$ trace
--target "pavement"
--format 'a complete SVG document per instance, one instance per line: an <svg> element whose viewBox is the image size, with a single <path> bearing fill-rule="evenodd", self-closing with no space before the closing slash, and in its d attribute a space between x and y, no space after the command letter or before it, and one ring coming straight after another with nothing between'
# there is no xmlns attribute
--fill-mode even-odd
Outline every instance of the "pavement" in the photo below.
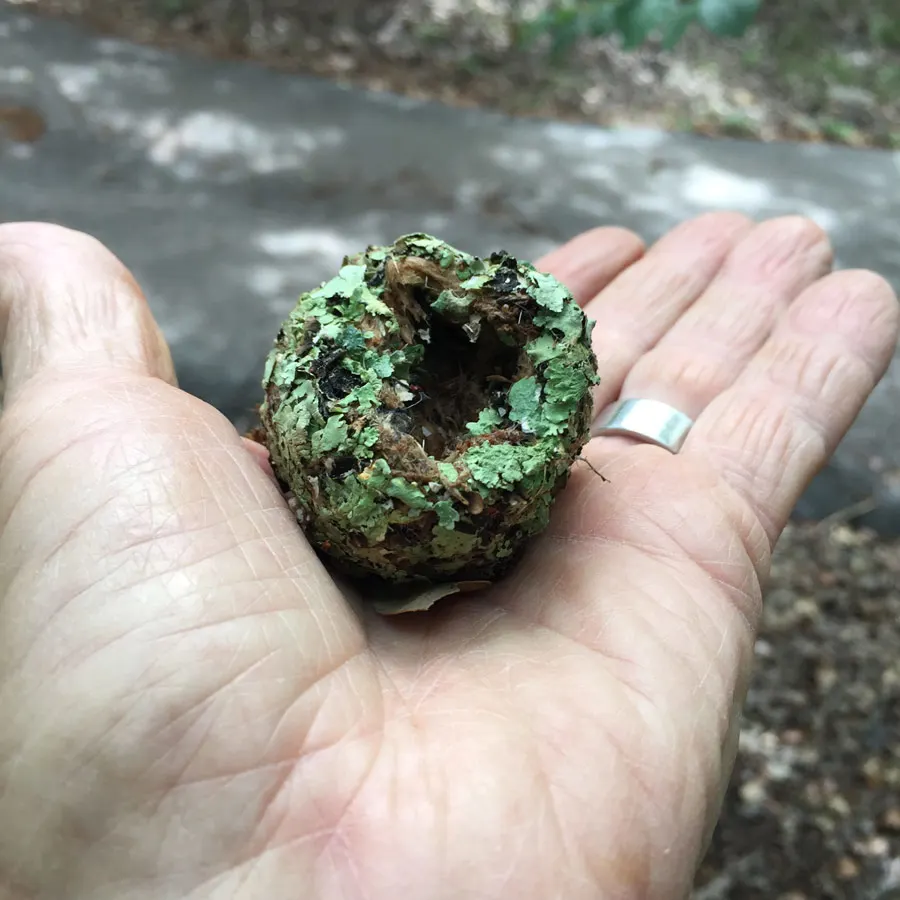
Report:
<svg viewBox="0 0 900 900"><path fill-rule="evenodd" d="M631 227L650 242L685 218L713 209L734 209L759 218L799 212L819 222L833 237L839 267L872 267L900 289L900 154L816 145L753 143L637 130L617 131L545 121L523 120L345 88L312 78L273 72L252 64L205 60L93 36L68 23L39 19L0 2L0 217L53 220L92 233L111 247L137 275L172 348L182 387L214 405L244 429L260 396L261 364L281 321L300 293L333 274L343 255L411 231L430 231L472 252L503 248L532 259L585 229L608 223ZM896 361L832 460L800 501L795 516L816 519L845 511L884 534L900 535L900 364Z"/></svg>

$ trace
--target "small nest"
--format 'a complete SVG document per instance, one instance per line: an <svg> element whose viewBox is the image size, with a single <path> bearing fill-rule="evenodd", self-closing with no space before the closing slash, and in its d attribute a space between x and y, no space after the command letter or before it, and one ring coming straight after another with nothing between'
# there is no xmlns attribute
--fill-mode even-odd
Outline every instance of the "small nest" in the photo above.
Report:
<svg viewBox="0 0 900 900"><path fill-rule="evenodd" d="M415 234L347 259L336 278L303 296L282 327L266 365L260 436L269 449L275 472L296 505L298 520L315 546L349 572L392 583L496 580L515 562L528 540L547 526L551 507L588 436L597 364L590 343L591 326L567 290L553 278L501 251L485 259L475 258L427 235Z"/></svg>

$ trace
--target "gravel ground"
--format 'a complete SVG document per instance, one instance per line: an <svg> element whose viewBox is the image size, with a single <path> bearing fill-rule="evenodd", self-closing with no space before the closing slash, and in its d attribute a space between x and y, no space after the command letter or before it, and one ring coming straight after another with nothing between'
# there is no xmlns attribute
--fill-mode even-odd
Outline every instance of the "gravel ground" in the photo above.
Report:
<svg viewBox="0 0 900 900"><path fill-rule="evenodd" d="M421 3L351 0L317 5L311 0L302 19L287 14L304 3L289 0L15 0L36 12L82 19L103 30L132 39L234 57L249 57L290 70L311 72L346 82L463 104L487 105L519 114L536 114L614 124L649 124L770 139L787 136L861 144L900 145L900 34L895 49L865 43L846 22L841 43L802 56L799 70L775 58L749 63L778 22L777 15L743 41L716 44L696 35L675 53L622 54L611 42L593 42L559 70L508 48L504 31L484 0L478 0L480 11L460 21L455 0L431 0L431 14L423 15ZM842 524L790 525L777 549L737 764L718 829L698 877L694 900L900 900L900 546ZM858 5L871 20L879 0ZM843 77L831 77L839 60Z"/></svg>
<svg viewBox="0 0 900 900"><path fill-rule="evenodd" d="M746 706L740 753L720 823L699 876L694 900L840 900L898 900L900 896L900 591L900 543L881 543L874 534L840 526L822 525L789 526L777 550L757 650L757 666Z"/></svg>

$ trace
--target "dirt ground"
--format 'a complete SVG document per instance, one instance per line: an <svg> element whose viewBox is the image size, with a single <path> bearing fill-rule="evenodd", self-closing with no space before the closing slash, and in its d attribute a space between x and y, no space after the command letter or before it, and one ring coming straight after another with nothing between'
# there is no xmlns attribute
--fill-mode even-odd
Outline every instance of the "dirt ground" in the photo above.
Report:
<svg viewBox="0 0 900 900"><path fill-rule="evenodd" d="M797 3L785 19L786 4L773 4L758 28L741 41L715 42L695 34L673 54L651 49L625 55L610 41L593 41L560 67L511 46L502 18L493 14L503 1L471 0L468 16L459 16L460 0L429 1L346 0L330 5L300 0L15 0L32 11L84 20L103 30L140 41L256 60L295 71L311 72L345 82L469 105L483 105L525 115L545 115L611 125L636 123L763 139L790 137L900 147L900 29L892 0L847 3ZM900 900L900 546L843 524L791 525L778 548L757 652L758 664L747 703L739 757L719 826L697 880L694 900Z"/></svg>
<svg viewBox="0 0 900 900"><path fill-rule="evenodd" d="M758 24L739 40L721 40L695 28L672 53L649 44L637 52L623 52L614 39L590 40L553 62L542 47L524 48L509 10L522 0L267 0L2 0L42 12L84 18L104 29L143 41L174 44L212 53L253 58L280 68L314 73L348 83L438 99L453 104L489 106L519 115L539 115L611 126L640 125L765 140L784 138L834 142L858 146L900 147L900 17L895 0L795 0L791 3L763 2Z"/></svg>
<svg viewBox="0 0 900 900"><path fill-rule="evenodd" d="M777 548L757 652L757 666L747 702L739 757L718 829L699 876L694 900L839 900L898 900L900 893L900 543L881 543L875 535L841 526L792 525Z"/></svg>

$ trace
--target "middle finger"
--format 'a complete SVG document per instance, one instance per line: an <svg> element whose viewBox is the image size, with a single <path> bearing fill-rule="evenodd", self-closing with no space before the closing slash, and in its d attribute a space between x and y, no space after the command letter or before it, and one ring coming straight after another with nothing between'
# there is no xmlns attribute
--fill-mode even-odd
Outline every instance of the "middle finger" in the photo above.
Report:
<svg viewBox="0 0 900 900"><path fill-rule="evenodd" d="M626 377L620 395L622 399L646 397L668 403L693 418L733 382L768 337L780 315L802 291L827 273L832 263L832 252L827 235L809 219L791 216L774 219L758 225L738 243L701 297L687 310L657 344L638 360Z"/></svg>
<svg viewBox="0 0 900 900"><path fill-rule="evenodd" d="M595 415L617 398L627 374L641 357L649 351L704 292L733 248L752 227L752 222L744 216L732 213L714 213L702 216L682 224L655 243L643 258L626 269L607 287L585 305L585 313L596 322L593 339L601 381L594 391Z"/></svg>

